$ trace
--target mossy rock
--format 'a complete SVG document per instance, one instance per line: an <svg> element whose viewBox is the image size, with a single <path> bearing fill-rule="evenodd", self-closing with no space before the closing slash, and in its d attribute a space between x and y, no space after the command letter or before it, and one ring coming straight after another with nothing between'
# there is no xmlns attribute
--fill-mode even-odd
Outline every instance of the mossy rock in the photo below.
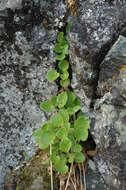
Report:
<svg viewBox="0 0 126 190"><path fill-rule="evenodd" d="M12 184L16 183L16 190L49 190L51 189L50 182L50 177L48 167L47 163L46 165L44 159L45 155L42 151L38 151L34 157L28 162L23 165L23 166L18 169L16 169L12 172L10 181L8 183L10 188L8 188L9 190L12 189ZM58 180L55 176L55 173L54 175L54 190L58 190Z"/></svg>

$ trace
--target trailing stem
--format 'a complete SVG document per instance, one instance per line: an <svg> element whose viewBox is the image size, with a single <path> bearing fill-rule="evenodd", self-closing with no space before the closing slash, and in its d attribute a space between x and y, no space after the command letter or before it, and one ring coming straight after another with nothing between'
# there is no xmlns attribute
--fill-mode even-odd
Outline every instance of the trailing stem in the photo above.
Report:
<svg viewBox="0 0 126 190"><path fill-rule="evenodd" d="M50 159L50 166L51 178L51 190L53 190L53 170L52 161ZM50 158L52 154L52 145L50 145Z"/></svg>

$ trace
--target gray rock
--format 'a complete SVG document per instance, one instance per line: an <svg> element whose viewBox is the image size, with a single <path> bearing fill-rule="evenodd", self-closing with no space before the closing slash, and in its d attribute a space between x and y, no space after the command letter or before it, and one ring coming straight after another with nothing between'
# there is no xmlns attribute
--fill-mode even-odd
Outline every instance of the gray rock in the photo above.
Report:
<svg viewBox="0 0 126 190"><path fill-rule="evenodd" d="M126 120L126 110L125 103L126 105L125 96L125 88L126 84L125 75L126 70L125 69L125 60L126 38L121 36L120 36L116 42L112 47L106 56L104 60L100 66L100 72L98 85L98 89L102 98L97 100L94 106L94 115L95 121L92 126L91 132L94 137L97 147L98 151L98 155L94 158L94 162L96 170L92 172L94 172L94 176L98 176L95 174L100 174L99 184L102 184L104 182L102 189L120 190L125 190L126 184L126 154L126 137L125 139L126 131L126 126L125 128ZM94 184L94 189L97 189L97 183L98 177L94 178L90 182L89 186Z"/></svg>
<svg viewBox="0 0 126 190"><path fill-rule="evenodd" d="M0 0L0 11L5 9L7 4L7 1L9 0Z"/></svg>
<svg viewBox="0 0 126 190"><path fill-rule="evenodd" d="M98 87L98 92L100 96L104 96L103 95L110 92L111 96L112 94L111 103L113 103L115 105L120 105L125 106L126 104L126 60L126 38L122 36L120 36L116 42L106 56L104 60L100 66L99 80Z"/></svg>
<svg viewBox="0 0 126 190"><path fill-rule="evenodd" d="M119 34L121 30L125 25L126 14L126 6L124 1L113 1L110 5L109 1L99 0L93 1L80 1L78 7L78 16L73 19L73 23L69 37L70 49L70 59L73 72L72 86L76 93L79 95L83 102L85 107L85 112L87 112L87 107L88 109L92 100L92 96L95 97L96 93L94 93L98 78L99 70L99 65L103 59L109 49L113 43L117 39Z"/></svg>
<svg viewBox="0 0 126 190"><path fill-rule="evenodd" d="M94 138L99 153L94 157L93 166L89 163L87 173L87 189L90 190L120 190L118 189L125 190L126 184L126 170L125 163L126 157L125 134L126 133L125 126L125 115L126 91L125 87L126 85L125 74L126 70L125 61L126 38L122 36L119 37L119 33L125 36L125 30L126 6L124 1L102 1L95 0L91 1L79 1L78 12L77 17L73 19L73 24L69 35L70 51L70 61L73 72L72 79L72 86L77 95L80 97L83 103L83 112L89 116L91 120L91 132ZM93 111L89 108L94 103L93 108L92 106Z"/></svg>
<svg viewBox="0 0 126 190"><path fill-rule="evenodd" d="M125 144L126 142L125 138L126 132L125 125L126 109L121 107L116 107L113 105L108 104L108 105L104 103L98 107L97 102L96 104L95 117L95 121L94 126L91 130L97 145L98 153L96 157L94 157L95 170L94 171L89 167L91 171L92 172L93 172L91 181L90 179L90 171L88 176L89 184L89 190L91 186L90 184L94 185L94 189L97 189L97 182L99 179L99 185L103 184L102 185L102 189L108 189L117 190L122 189L120 190L125 190L126 183L125 185L126 180L125 176L126 172L125 162L126 158L126 148Z"/></svg>
<svg viewBox="0 0 126 190"><path fill-rule="evenodd" d="M18 9L20 9L22 5L22 0L0 0L0 10L5 10L3 9L9 8L13 10Z"/></svg>
<svg viewBox="0 0 126 190"><path fill-rule="evenodd" d="M19 9L22 7L22 0L8 0L7 3L6 7L12 9L12 10Z"/></svg>
<svg viewBox="0 0 126 190"><path fill-rule="evenodd" d="M0 189L4 189L5 176L10 168L20 165L25 159L26 154L28 159L35 153L36 147L32 134L35 129L40 127L46 119L45 115L39 108L40 101L48 99L53 95L57 93L57 85L54 83L49 83L45 78L48 69L55 66L55 57L53 51L53 46L56 39L58 28L63 23L64 15L66 12L66 8L62 1L57 1L57 7L55 4L56 2L46 2L47 9L45 13L44 5L45 1L41 1L41 6L35 1L28 1L31 3L29 9L28 4L23 4L22 11L16 11L11 19L11 22L9 23L3 15L0 19L6 23L3 27L4 34L0 40L0 122ZM27 15L27 7L29 11ZM10 15L8 11L8 19ZM33 13L34 15L35 21L33 18ZM12 23L10 26L6 25ZM39 17L40 20L36 21ZM44 17L49 19L45 20Z"/></svg>

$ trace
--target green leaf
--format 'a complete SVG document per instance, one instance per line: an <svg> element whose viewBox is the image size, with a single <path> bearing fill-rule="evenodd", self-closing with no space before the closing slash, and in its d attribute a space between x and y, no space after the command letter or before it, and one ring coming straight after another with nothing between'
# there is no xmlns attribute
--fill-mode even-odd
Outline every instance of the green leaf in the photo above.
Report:
<svg viewBox="0 0 126 190"><path fill-rule="evenodd" d="M79 106L81 106L81 103L79 98L77 96L74 102L74 105Z"/></svg>
<svg viewBox="0 0 126 190"><path fill-rule="evenodd" d="M68 137L71 141L73 144L75 142L75 138L74 134L75 134L74 128L70 128L69 130Z"/></svg>
<svg viewBox="0 0 126 190"><path fill-rule="evenodd" d="M69 115L73 115L81 109L82 108L78 105L79 106L68 107L67 110L69 114Z"/></svg>
<svg viewBox="0 0 126 190"><path fill-rule="evenodd" d="M72 150L72 152L77 153L81 152L82 150L82 146L79 144L73 144L71 148Z"/></svg>
<svg viewBox="0 0 126 190"><path fill-rule="evenodd" d="M59 112L61 115L64 121L64 123L68 122L69 120L69 115L66 109L60 109Z"/></svg>
<svg viewBox="0 0 126 190"><path fill-rule="evenodd" d="M56 155L58 154L59 150L59 142L57 142L53 144L52 149L52 154L51 159L54 163L55 161ZM55 140L56 142L56 139Z"/></svg>
<svg viewBox="0 0 126 190"><path fill-rule="evenodd" d="M68 138L64 138L60 143L60 149L61 151L66 153L69 152L70 149L72 144L70 140Z"/></svg>
<svg viewBox="0 0 126 190"><path fill-rule="evenodd" d="M73 163L74 161L74 159L75 155L71 153L69 154L68 155L68 161L69 163Z"/></svg>
<svg viewBox="0 0 126 190"><path fill-rule="evenodd" d="M66 29L66 33L69 33L70 31L71 25L72 27L72 22L71 21L67 24Z"/></svg>
<svg viewBox="0 0 126 190"><path fill-rule="evenodd" d="M75 132L75 137L76 137L78 141L83 141L87 140L88 136L88 134L89 122L87 118L83 116L84 117L80 116L82 117L78 117L74 124Z"/></svg>
<svg viewBox="0 0 126 190"><path fill-rule="evenodd" d="M62 60L58 65L59 69L64 72L65 71L67 71L69 67L69 65L68 61L64 60Z"/></svg>
<svg viewBox="0 0 126 190"><path fill-rule="evenodd" d="M67 88L69 85L70 84L70 80L68 79L64 80L60 80L60 85L65 88Z"/></svg>
<svg viewBox="0 0 126 190"><path fill-rule="evenodd" d="M56 55L56 59L57 61L61 61L65 59L66 56L64 52L60 53L62 54Z"/></svg>
<svg viewBox="0 0 126 190"><path fill-rule="evenodd" d="M62 54L68 55L68 48L69 48L68 44L65 44L62 52L64 53Z"/></svg>
<svg viewBox="0 0 126 190"><path fill-rule="evenodd" d="M45 111L49 112L53 110L54 106L50 100L45 101L40 103L40 108L44 111Z"/></svg>
<svg viewBox="0 0 126 190"><path fill-rule="evenodd" d="M74 93L72 91L68 91L67 93L68 97L66 105L66 107L73 107L76 97Z"/></svg>
<svg viewBox="0 0 126 190"><path fill-rule="evenodd" d="M75 153L75 162L78 163L83 163L85 159L84 155L81 151L80 153Z"/></svg>
<svg viewBox="0 0 126 190"><path fill-rule="evenodd" d="M78 105L73 107L74 113L78 112L81 108L82 107Z"/></svg>
<svg viewBox="0 0 126 190"><path fill-rule="evenodd" d="M67 113L68 112L70 116L73 115L74 115L74 109L72 107L68 107L67 109Z"/></svg>
<svg viewBox="0 0 126 190"><path fill-rule="evenodd" d="M51 104L55 107L56 107L57 97L58 96L52 96L51 99Z"/></svg>
<svg viewBox="0 0 126 190"><path fill-rule="evenodd" d="M48 81L52 81L56 80L59 76L59 73L54 69L50 69L52 70L49 70L46 76L46 77Z"/></svg>
<svg viewBox="0 0 126 190"><path fill-rule="evenodd" d="M61 139L66 138L68 133L68 130L64 127L62 128L61 128L57 131L56 136Z"/></svg>
<svg viewBox="0 0 126 190"><path fill-rule="evenodd" d="M62 42L64 39L64 33L63 32L59 32L58 37L57 38L58 42Z"/></svg>
<svg viewBox="0 0 126 190"><path fill-rule="evenodd" d="M64 107L67 101L67 93L65 92L63 92L59 94L57 98L57 106L60 108Z"/></svg>
<svg viewBox="0 0 126 190"><path fill-rule="evenodd" d="M89 129L90 125L89 124L89 119L88 118L83 116L79 116L75 122L74 125L75 128L80 127L87 129Z"/></svg>
<svg viewBox="0 0 126 190"><path fill-rule="evenodd" d="M64 46L60 46L62 45L60 43L56 43L54 47L54 51L59 54L63 52Z"/></svg>
<svg viewBox="0 0 126 190"><path fill-rule="evenodd" d="M40 149L44 149L48 148L50 144L52 144L55 138L55 134L49 131L48 133L48 131L44 131L43 128L39 128L41 129L37 129L33 134L34 137L36 142L38 145Z"/></svg>
<svg viewBox="0 0 126 190"><path fill-rule="evenodd" d="M64 71L66 72L62 72L64 73L60 75L61 79L64 80L68 79L69 75L68 71Z"/></svg>
<svg viewBox="0 0 126 190"><path fill-rule="evenodd" d="M54 163L54 166L57 172L61 172L59 173L64 174L68 172L68 165L67 167L66 162L63 158L62 160L59 156L57 156Z"/></svg>
<svg viewBox="0 0 126 190"><path fill-rule="evenodd" d="M50 120L50 122L53 127L57 127L62 126L64 122L62 117L61 114L57 113L58 114L53 115Z"/></svg>

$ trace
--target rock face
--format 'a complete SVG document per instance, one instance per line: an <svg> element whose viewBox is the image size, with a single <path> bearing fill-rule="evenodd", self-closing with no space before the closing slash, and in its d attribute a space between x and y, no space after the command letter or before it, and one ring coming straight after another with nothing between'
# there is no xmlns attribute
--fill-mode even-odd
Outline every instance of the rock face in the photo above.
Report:
<svg viewBox="0 0 126 190"><path fill-rule="evenodd" d="M94 108L95 118L95 122L92 129L92 134L94 134L95 139L97 146L99 150L98 158L96 158L97 167L99 170L99 172L105 181L109 189L119 189L124 190L126 185L126 161L125 163L126 157L126 137L125 139L126 131L126 106L125 108L126 101L125 97L126 95L125 91L126 81L126 60L125 62L126 56L126 38L121 35L108 53L103 61L100 66L100 72L98 85L98 89L102 98L96 101ZM102 169L103 166L103 171Z"/></svg>
<svg viewBox="0 0 126 190"><path fill-rule="evenodd" d="M33 130L41 126L41 124L47 119L39 107L40 101L50 98L50 96L57 93L57 87L55 83L48 83L45 77L48 69L54 66L55 60L53 52L53 45L56 39L57 33L57 29L62 26L62 21L66 12L66 8L62 1L50 2L52 1L41 1L41 5L38 1L30 1L22 1L22 9L18 10L15 3L20 1L10 1L6 2L1 0L0 23L1 30L0 31L0 190L4 189L5 184L4 183L5 174L7 174L9 168L11 169L21 163L25 159L23 155L27 155L27 158L31 157L34 153L36 149L32 136ZM6 7L12 8L7 10Z"/></svg>
<svg viewBox="0 0 126 190"><path fill-rule="evenodd" d="M93 161L90 160L87 172L87 189L90 190L120 190L118 189L125 190L126 184L126 161L126 144L125 140L126 130L126 104L126 45L125 30L126 6L124 1L99 1L95 0L93 1L80 1L78 15L73 21L73 24L69 35L70 51L70 59L73 72L72 82L72 86L76 93L81 99L83 102L83 110L91 119L91 132L97 145L98 153L93 159Z"/></svg>
<svg viewBox="0 0 126 190"><path fill-rule="evenodd" d="M91 132L95 140L98 151L97 155L89 163L86 177L87 185L87 190L125 190L126 184L126 142L125 138L126 134L126 44L126 2L119 0L115 0L111 1L107 0L80 0L78 3L77 17L72 18L73 22L70 33L68 38L70 46L70 60L72 71L72 87L76 93L81 98L84 113L88 115L91 121ZM46 116L39 108L40 101L48 98L57 92L57 86L53 83L51 84L46 81L45 76L48 68L54 66L55 60L53 52L53 46L59 29L64 25L67 15L66 5L60 0L41 0L17 0L15 1L11 0L5 1L1 0L0 3L0 190L5 189L5 176L9 169L21 164L26 154L28 158L32 156L36 149L32 136L34 129L40 127L42 122L46 120ZM39 190L43 183L43 179L38 175L30 184L32 190L37 188L36 183L40 182Z"/></svg>
<svg viewBox="0 0 126 190"><path fill-rule="evenodd" d="M78 10L78 16L73 19L73 23L69 37L70 47L70 58L72 66L73 73L72 86L83 101L85 106L85 113L90 106L92 99L95 95L94 91L96 90L95 87L97 84L99 72L99 65L104 58L108 50L109 50L113 43L117 38L121 30L125 25L126 11L126 6L125 2L121 1L110 1L112 2L110 5L109 1L99 0L93 0L88 1L79 1Z"/></svg>

